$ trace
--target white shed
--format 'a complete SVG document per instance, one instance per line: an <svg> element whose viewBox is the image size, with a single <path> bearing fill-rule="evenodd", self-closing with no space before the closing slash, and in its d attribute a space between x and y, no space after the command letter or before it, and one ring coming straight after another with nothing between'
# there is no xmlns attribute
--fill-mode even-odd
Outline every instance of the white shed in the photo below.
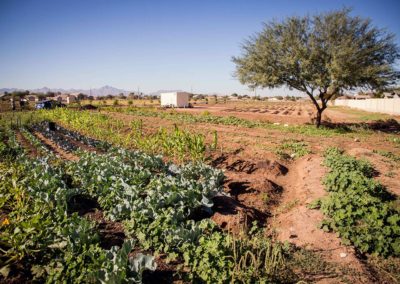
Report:
<svg viewBox="0 0 400 284"><path fill-rule="evenodd" d="M189 107L189 93L185 92L169 92L167 93L162 93L160 94L161 102L161 106L164 107Z"/></svg>

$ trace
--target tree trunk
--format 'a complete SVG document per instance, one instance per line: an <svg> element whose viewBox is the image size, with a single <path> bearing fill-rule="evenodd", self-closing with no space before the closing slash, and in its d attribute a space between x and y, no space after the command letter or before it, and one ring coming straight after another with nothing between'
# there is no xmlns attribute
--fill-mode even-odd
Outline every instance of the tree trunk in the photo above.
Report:
<svg viewBox="0 0 400 284"><path fill-rule="evenodd" d="M323 95L326 93L322 93L318 96L320 97L322 106L319 105L317 101L314 97L312 93L308 92L307 93L314 105L317 111L315 119L315 124L318 129L321 125L322 116L322 112L327 108L327 100L324 100Z"/></svg>
<svg viewBox="0 0 400 284"><path fill-rule="evenodd" d="M317 111L315 123L315 124L318 129L321 125L322 117L322 113L324 110L324 108L320 108L318 109L317 110Z"/></svg>

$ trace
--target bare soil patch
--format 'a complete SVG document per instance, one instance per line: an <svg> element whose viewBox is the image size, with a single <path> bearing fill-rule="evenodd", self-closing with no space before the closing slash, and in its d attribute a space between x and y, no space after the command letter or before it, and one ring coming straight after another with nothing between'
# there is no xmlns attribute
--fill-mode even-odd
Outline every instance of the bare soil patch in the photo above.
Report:
<svg viewBox="0 0 400 284"><path fill-rule="evenodd" d="M16 131L16 137L18 141L21 145L27 152L29 156L34 157L40 156L36 148L24 137L20 131Z"/></svg>
<svg viewBox="0 0 400 284"><path fill-rule="evenodd" d="M282 165L275 161L272 162L268 160L253 161L243 160L237 156L243 149L238 149L229 154L223 154L214 158L211 164L224 170L226 178L224 186L224 191L227 196L217 196L214 200L215 205L213 209L214 213L212 219L223 228L234 232L238 232L244 228L250 226L254 220L261 226L265 226L270 215L268 204L276 204L282 191L282 187L270 180L278 175L283 175L287 173L287 169Z"/></svg>

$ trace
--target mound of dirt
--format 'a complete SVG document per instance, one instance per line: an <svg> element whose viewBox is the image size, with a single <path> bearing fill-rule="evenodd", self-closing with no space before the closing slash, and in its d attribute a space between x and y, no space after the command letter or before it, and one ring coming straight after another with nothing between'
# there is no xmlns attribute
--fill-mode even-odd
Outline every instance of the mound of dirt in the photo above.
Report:
<svg viewBox="0 0 400 284"><path fill-rule="evenodd" d="M217 196L213 199L214 205L212 209L214 213L211 219L223 229L225 229L234 233L238 233L251 225L254 220L262 224L266 221L267 215L264 213L254 208L245 205L228 196L220 195L222 196Z"/></svg>
<svg viewBox="0 0 400 284"><path fill-rule="evenodd" d="M288 168L277 161L263 160L253 160L251 161L242 159L237 157L238 152L240 152L240 148L232 153L224 154L215 157L211 163L212 166L227 170L227 171L241 173L252 174L257 171L272 176L284 175L288 173Z"/></svg>
<svg viewBox="0 0 400 284"><path fill-rule="evenodd" d="M224 170L226 178L224 186L224 191L227 196L219 196L215 198L214 214L211 218L222 228L237 232L251 225L253 221L257 221L259 225L264 226L270 216L270 212L272 205L277 204L282 192L282 187L275 182L276 177L288 174L288 168L276 161L265 160L248 160L238 157L243 149L238 149L230 153L225 153L214 158L212 165Z"/></svg>
<svg viewBox="0 0 400 284"><path fill-rule="evenodd" d="M94 110L98 109L98 107L91 104L86 105L82 106L79 108L82 110Z"/></svg>

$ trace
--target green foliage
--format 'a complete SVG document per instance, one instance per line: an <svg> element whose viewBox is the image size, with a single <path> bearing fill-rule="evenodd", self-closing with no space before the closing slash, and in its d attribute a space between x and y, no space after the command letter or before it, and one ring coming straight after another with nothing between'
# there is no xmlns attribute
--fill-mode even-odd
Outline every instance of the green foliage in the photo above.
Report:
<svg viewBox="0 0 400 284"><path fill-rule="evenodd" d="M400 162L400 157L394 154L393 152L381 150L374 150L373 152L378 154L391 160L395 162Z"/></svg>
<svg viewBox="0 0 400 284"><path fill-rule="evenodd" d="M218 232L214 232L200 237L198 243L190 244L185 244L180 248L183 252L183 257L186 265L191 267L191 270L196 273L189 275L189 280L194 282L217 283L267 283L271 281L279 282L280 278L287 273L287 269L286 262L288 257L287 255L289 248L277 243L273 243L263 236L264 232L255 228L248 233L242 232L239 237L236 237Z"/></svg>
<svg viewBox="0 0 400 284"><path fill-rule="evenodd" d="M280 158L285 159L296 159L311 153L311 152L308 148L308 144L303 141L293 140L284 140L282 145L278 146L275 152Z"/></svg>
<svg viewBox="0 0 400 284"><path fill-rule="evenodd" d="M317 110L317 125L319 126L322 111L327 107L327 102L343 91L357 87L379 88L395 83L399 76L399 72L394 67L396 60L400 58L399 52L394 39L394 35L372 26L370 20L351 16L349 8L325 13L301 17L295 16L287 18L282 21L273 21L265 24L263 30L248 40L243 46L243 56L232 58L237 67L236 74L241 82L252 87L272 88L286 85L305 93L311 98Z"/></svg>
<svg viewBox="0 0 400 284"><path fill-rule="evenodd" d="M394 136L396 137L392 137L388 140L395 144L396 147L400 147L400 137Z"/></svg>
<svg viewBox="0 0 400 284"><path fill-rule="evenodd" d="M144 134L142 131L142 123L140 119L138 124L132 120L133 130L130 136L130 140L133 147L152 154L161 154L172 157L176 157L180 161L190 160L201 161L205 159L205 155L207 148L205 141L205 136L201 134L195 134L191 132L179 129L176 125L173 131L169 132L163 128L160 128L155 134ZM215 149L213 143L209 148L210 150Z"/></svg>
<svg viewBox="0 0 400 284"><path fill-rule="evenodd" d="M392 255L396 256L400 256L400 214L398 209L394 205L395 200L386 190L384 186L377 182L372 178L374 172L372 166L367 162L362 160L358 160L342 153L344 152L336 148L330 148L326 151L324 164L330 169L324 181L329 196L320 200L311 207L320 207L322 211L328 218L323 221L322 226L324 230L332 230L338 232L342 240L346 244L352 244L363 253L373 253L384 256Z"/></svg>
<svg viewBox="0 0 400 284"><path fill-rule="evenodd" d="M197 161L205 161L207 151L213 150L214 145L207 145L205 141L206 136L180 129L176 125L173 131L169 131L161 127L156 133L143 133L143 120L132 120L130 124L132 131L126 132L126 126L122 120L115 119L103 114L95 113L88 111L76 111L68 109L56 109L46 111L38 112L38 116L40 116L44 119L57 122L74 130L85 134L96 139L110 142L117 146L139 149L150 154L160 154L174 158L181 162L190 160Z"/></svg>
<svg viewBox="0 0 400 284"><path fill-rule="evenodd" d="M95 231L95 224L79 216L75 213L69 213L68 206L71 197L82 193L82 189L71 187L65 181L65 163L51 163L52 155L46 156L44 151L42 159L31 159L22 154L9 161L7 157L1 156L0 165L0 211L2 218L0 234L0 249L2 253L0 257L1 272L5 278L13 267L22 265L31 272L34 281L52 283L56 282L75 283L92 283L102 278L98 275L104 275L104 283L131 283L140 281L143 269L154 269L152 258L143 256L128 256L133 247L124 245L121 250L115 247L109 251L102 249L99 245L99 238ZM16 143L6 147L19 147Z"/></svg>

